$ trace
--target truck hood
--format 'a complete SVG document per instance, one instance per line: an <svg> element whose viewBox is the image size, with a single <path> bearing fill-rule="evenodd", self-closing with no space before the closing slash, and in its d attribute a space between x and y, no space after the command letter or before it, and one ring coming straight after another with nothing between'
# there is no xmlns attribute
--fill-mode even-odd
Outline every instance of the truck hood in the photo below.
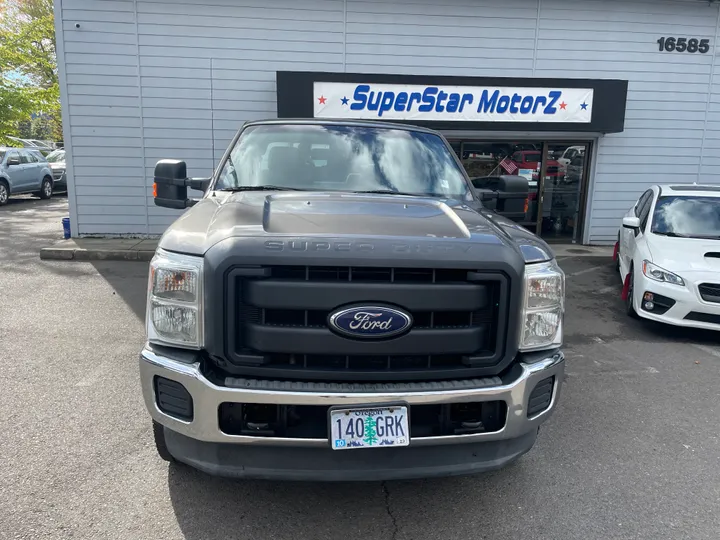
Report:
<svg viewBox="0 0 720 540"><path fill-rule="evenodd" d="M234 193L212 192L184 214L169 227L159 242L159 247L169 251L194 255L202 255L215 244L232 237L303 238L343 238L430 241L442 240L501 245L520 252L527 263L552 259L552 253L546 244L518 225L480 207L474 208L460 201L410 196L327 192L266 192L250 191Z"/></svg>
<svg viewBox="0 0 720 540"><path fill-rule="evenodd" d="M688 274L694 272L720 271L720 240L707 239L681 238L668 237L649 233L647 237L647 243L653 263L669 271Z"/></svg>

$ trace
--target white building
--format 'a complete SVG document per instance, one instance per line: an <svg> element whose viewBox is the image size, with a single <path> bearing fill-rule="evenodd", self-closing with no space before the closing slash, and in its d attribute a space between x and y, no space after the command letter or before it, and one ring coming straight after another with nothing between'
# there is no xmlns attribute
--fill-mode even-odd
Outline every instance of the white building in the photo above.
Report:
<svg viewBox="0 0 720 540"><path fill-rule="evenodd" d="M342 114L314 105L318 83L343 81L353 85L405 84L420 88L435 85L541 90L549 88L592 90L592 101L577 115L562 123L541 121L513 122L507 116L444 121L439 117L405 117L444 131L472 176L490 174L507 153L506 172L526 174L536 190L538 163L544 162L546 202L541 213L542 235L591 243L614 243L622 214L649 184L661 182L720 182L720 81L717 51L720 5L702 0L55 0L58 57L67 160L72 235L159 235L177 214L154 206L151 193L153 167L160 158L184 159L190 176L209 176L231 138L244 121L290 114L303 116Z"/></svg>

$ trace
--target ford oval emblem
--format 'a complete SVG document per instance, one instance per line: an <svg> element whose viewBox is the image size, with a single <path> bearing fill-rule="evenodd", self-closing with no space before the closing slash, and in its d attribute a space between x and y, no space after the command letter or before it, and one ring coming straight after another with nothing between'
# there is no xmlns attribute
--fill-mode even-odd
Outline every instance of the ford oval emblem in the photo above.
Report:
<svg viewBox="0 0 720 540"><path fill-rule="evenodd" d="M409 330L413 322L410 314L400 309L380 306L358 306L336 310L330 314L328 322L331 329L344 336L365 339L384 339L399 335Z"/></svg>

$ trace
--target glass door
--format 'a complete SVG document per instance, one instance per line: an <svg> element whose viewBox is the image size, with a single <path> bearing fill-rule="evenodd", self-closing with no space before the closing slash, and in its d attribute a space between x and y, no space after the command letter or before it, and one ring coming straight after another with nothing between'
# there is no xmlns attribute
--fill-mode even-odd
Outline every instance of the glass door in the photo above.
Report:
<svg viewBox="0 0 720 540"><path fill-rule="evenodd" d="M565 242L581 242L582 236L581 227L587 181L589 157L591 153L591 146L589 142L574 142L568 143L546 142L543 149L544 161L542 165L542 179L539 191L539 210L537 220L537 230L542 238L548 241Z"/></svg>
<svg viewBox="0 0 720 540"><path fill-rule="evenodd" d="M543 140L518 140L506 139L490 140L454 139L450 142L476 188L492 184L492 177L507 175L523 176L528 182L528 195L524 206L525 216L523 220L516 220L522 225L549 241L566 242L581 242L583 214L585 203L591 145L589 141L569 142L565 143Z"/></svg>
<svg viewBox="0 0 720 540"><path fill-rule="evenodd" d="M457 143L452 143L454 148L459 149L459 157L471 180L476 187L483 187L485 179L498 176L511 175L522 176L528 180L528 197L525 203L525 217L519 223L535 232L537 221L539 179L541 170L543 141L462 141L458 148Z"/></svg>

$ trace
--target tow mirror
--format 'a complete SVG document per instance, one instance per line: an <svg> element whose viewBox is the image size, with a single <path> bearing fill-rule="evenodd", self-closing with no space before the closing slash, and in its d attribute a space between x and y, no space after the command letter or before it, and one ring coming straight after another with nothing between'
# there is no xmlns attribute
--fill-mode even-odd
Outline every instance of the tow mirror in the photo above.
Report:
<svg viewBox="0 0 720 540"><path fill-rule="evenodd" d="M187 167L184 161L166 159L158 162L155 168L153 190L154 201L156 206L179 209L184 209L195 205L200 199L187 198L187 187L205 192L210 185L210 179L200 178L187 178Z"/></svg>
<svg viewBox="0 0 720 540"><path fill-rule="evenodd" d="M629 229L636 231L639 231L640 227L640 218L633 216L629 217L623 217L623 227Z"/></svg>

